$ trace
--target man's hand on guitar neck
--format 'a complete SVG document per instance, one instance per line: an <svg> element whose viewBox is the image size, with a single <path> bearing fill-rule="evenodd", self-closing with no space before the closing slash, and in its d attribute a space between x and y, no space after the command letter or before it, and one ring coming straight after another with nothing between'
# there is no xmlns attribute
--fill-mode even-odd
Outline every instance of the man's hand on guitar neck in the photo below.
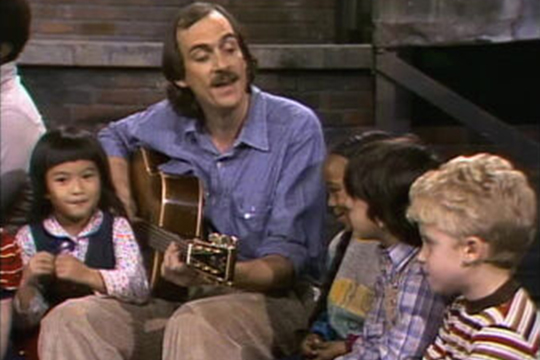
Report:
<svg viewBox="0 0 540 360"><path fill-rule="evenodd" d="M208 284L204 277L200 275L197 271L189 267L185 262L181 261L182 253L180 246L176 242L171 242L165 252L161 268L161 271L163 278L179 286L186 287L198 285Z"/></svg>
<svg viewBox="0 0 540 360"><path fill-rule="evenodd" d="M294 279L294 270L291 262L283 256L277 255L269 255L262 258L236 263L233 286L239 288L250 291L265 292L288 289L292 284ZM212 282L182 261L182 252L180 246L172 241L165 253L161 268L162 276L167 280L177 285L185 287L207 284L211 284Z"/></svg>

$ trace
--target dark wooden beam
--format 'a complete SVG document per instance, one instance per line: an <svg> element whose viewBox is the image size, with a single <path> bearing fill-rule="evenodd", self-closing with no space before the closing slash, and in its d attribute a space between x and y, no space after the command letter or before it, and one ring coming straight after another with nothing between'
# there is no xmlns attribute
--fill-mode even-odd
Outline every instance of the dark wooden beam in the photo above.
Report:
<svg viewBox="0 0 540 360"><path fill-rule="evenodd" d="M540 164L540 144L524 135L512 126L497 118L486 111L428 76L401 59L392 51L382 51L376 54L375 68L378 76L384 76L389 80L403 87L431 103L450 115L467 127L475 131L497 145L502 147L523 164L537 168Z"/></svg>

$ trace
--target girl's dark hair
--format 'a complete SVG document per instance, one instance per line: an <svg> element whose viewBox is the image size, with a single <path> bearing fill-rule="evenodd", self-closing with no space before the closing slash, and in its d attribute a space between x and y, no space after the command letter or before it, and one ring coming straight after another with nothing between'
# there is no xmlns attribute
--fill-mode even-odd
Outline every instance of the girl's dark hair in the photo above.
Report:
<svg viewBox="0 0 540 360"><path fill-rule="evenodd" d="M48 170L62 163L81 160L93 161L98 169L101 182L101 195L98 205L101 210L109 211L116 215L126 216L125 209L115 192L111 178L109 165L106 154L98 141L91 133L71 128L63 128L55 130L50 130L41 137L34 148L30 161L30 177L33 193L33 198L29 218L30 223L39 222L50 216L53 209L51 204L47 197L46 175Z"/></svg>
<svg viewBox="0 0 540 360"><path fill-rule="evenodd" d="M256 66L257 62L250 52L246 42L240 25L237 21L228 11L218 4L201 2L195 2L181 9L170 27L167 31L165 38L162 55L162 70L164 75L168 82L167 87L167 93L168 99L174 109L178 114L199 119L203 119L204 115L191 89L178 87L175 82L185 79L185 66L183 57L179 48L177 37L177 31L180 29L188 29L194 24L214 11L218 12L222 15L229 21L238 41L240 49L247 64L247 87L246 91L250 92L250 87L255 77Z"/></svg>
<svg viewBox="0 0 540 360"><path fill-rule="evenodd" d="M369 143L380 140L386 140L396 137L390 133L384 131L378 130L370 130L361 133L353 135L348 138L335 146L330 150L330 154L342 156L348 160L350 160L355 157L356 153L364 146Z"/></svg>
<svg viewBox="0 0 540 360"><path fill-rule="evenodd" d="M405 136L387 140L375 141L363 147L348 164L345 175L345 187L347 192L351 197L365 201L368 205L368 215L371 220L377 219L383 222L389 232L402 241L414 246L421 246L421 241L417 227L409 222L406 217L406 211L409 204L409 189L415 179L427 171L438 167L441 163L435 153L419 142L417 138L410 136Z"/></svg>

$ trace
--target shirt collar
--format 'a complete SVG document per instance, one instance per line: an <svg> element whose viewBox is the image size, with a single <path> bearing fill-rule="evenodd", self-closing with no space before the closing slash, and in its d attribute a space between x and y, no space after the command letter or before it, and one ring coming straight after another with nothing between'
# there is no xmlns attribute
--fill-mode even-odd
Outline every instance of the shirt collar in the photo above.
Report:
<svg viewBox="0 0 540 360"><path fill-rule="evenodd" d="M235 144L237 146L242 143L262 151L268 151L269 147L267 127L267 115L266 102L260 90L256 86L251 86L251 98L248 116L244 125Z"/></svg>
<svg viewBox="0 0 540 360"><path fill-rule="evenodd" d="M475 314L480 312L485 309L499 305L504 303L511 299L520 287L519 283L513 279L509 279L493 293L484 298L472 301L464 300L465 307L468 314Z"/></svg>
<svg viewBox="0 0 540 360"><path fill-rule="evenodd" d="M12 79L16 78L17 74L17 68L15 62L9 62L0 66L0 78L2 86Z"/></svg>
<svg viewBox="0 0 540 360"><path fill-rule="evenodd" d="M198 126L198 120L194 118L187 118L186 120L186 124L184 128L184 133L185 135L190 134L194 134L197 132L201 133L201 129Z"/></svg>
<svg viewBox="0 0 540 360"><path fill-rule="evenodd" d="M254 86L251 86L251 93L249 109L247 118L237 139L234 144L235 147L244 144L263 151L269 151L269 145L267 127L267 117L266 102L260 89ZM196 119L188 118L184 130L185 135L198 133L201 134L202 130Z"/></svg>
<svg viewBox="0 0 540 360"><path fill-rule="evenodd" d="M386 257L390 260L392 267L396 273L400 272L418 252L419 248L403 243L398 243L388 248L383 248L382 250Z"/></svg>
<svg viewBox="0 0 540 360"><path fill-rule="evenodd" d="M99 209L90 219L88 223L85 227L80 233L75 236L69 234L65 230L60 224L54 215L52 215L44 221L43 225L45 230L51 235L60 238L67 238L74 239L83 237L87 237L96 232L100 227L103 221L103 212Z"/></svg>

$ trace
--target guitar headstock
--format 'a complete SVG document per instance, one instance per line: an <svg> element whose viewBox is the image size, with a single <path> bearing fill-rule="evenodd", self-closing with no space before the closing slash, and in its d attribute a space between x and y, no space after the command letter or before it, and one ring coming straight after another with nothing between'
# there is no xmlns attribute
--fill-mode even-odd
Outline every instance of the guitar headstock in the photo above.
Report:
<svg viewBox="0 0 540 360"><path fill-rule="evenodd" d="M207 242L205 241L196 239L191 241L188 245L186 257L186 263L200 272L209 279L220 284L231 286L233 282L234 274L234 266L236 261L237 247L237 237L213 233L209 235Z"/></svg>

